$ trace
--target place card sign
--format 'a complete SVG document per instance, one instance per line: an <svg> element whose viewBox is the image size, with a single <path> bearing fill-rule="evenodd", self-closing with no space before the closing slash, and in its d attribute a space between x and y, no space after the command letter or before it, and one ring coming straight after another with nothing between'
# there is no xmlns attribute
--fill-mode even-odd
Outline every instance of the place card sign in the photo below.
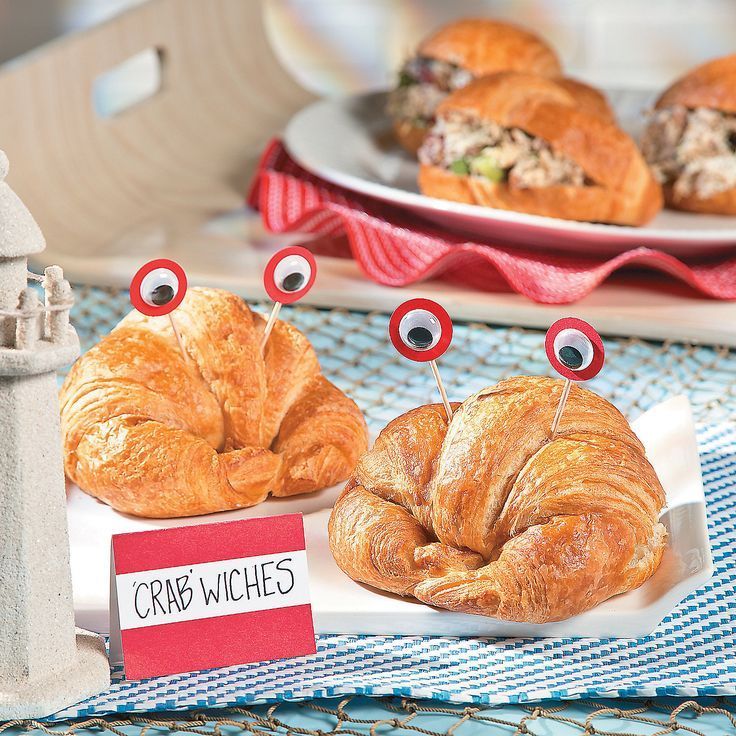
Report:
<svg viewBox="0 0 736 736"><path fill-rule="evenodd" d="M111 659L124 663L126 678L133 680L225 666L308 655L316 651L310 599L303 521L300 514L287 515L113 535L111 559Z"/></svg>

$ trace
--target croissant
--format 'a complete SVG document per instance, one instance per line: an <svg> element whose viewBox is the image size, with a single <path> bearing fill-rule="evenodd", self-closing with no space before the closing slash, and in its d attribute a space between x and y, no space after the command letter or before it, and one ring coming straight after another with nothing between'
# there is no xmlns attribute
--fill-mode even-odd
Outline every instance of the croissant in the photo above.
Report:
<svg viewBox="0 0 736 736"><path fill-rule="evenodd" d="M550 429L563 382L544 377L515 377L485 389L455 407L449 428L442 404L422 406L395 419L382 431L371 451L363 455L334 508L329 521L330 548L339 567L352 579L442 608L510 620L539 623L564 619L592 608L609 597L638 587L658 569L666 541L666 530L657 518L665 502L664 492L642 446L623 416L609 403L588 390L573 386L555 438L550 438Z"/></svg>
<svg viewBox="0 0 736 736"><path fill-rule="evenodd" d="M540 37L533 32L517 25L487 18L463 18L442 26L422 41L413 56L406 60L399 72L398 86L389 95L389 111L398 143L415 155L433 121L435 108L447 94L469 83L472 79L506 70L514 70L555 77L561 74L560 62L555 51Z"/></svg>
<svg viewBox="0 0 736 736"><path fill-rule="evenodd" d="M616 125L611 114L604 113L605 100L599 93L572 80L555 80L514 72L505 72L477 79L446 97L436 108L436 122L426 136L419 151L418 185L424 195L463 203L565 219L639 226L651 220L662 207L662 191L633 140Z"/></svg>
<svg viewBox="0 0 736 736"><path fill-rule="evenodd" d="M679 79L662 93L649 117L642 139L642 151L662 184L668 206L697 213L731 215L736 215L736 53L701 64Z"/></svg>
<svg viewBox="0 0 736 736"><path fill-rule="evenodd" d="M79 487L122 512L145 517L179 517L252 506L268 497L308 493L345 480L367 447L367 430L362 414L353 401L322 376L315 352L307 339L296 328L277 320L263 354L259 348L266 321L236 296L220 289L192 288L175 314L187 358L183 357L168 319L132 313L74 364L61 390L61 419L66 473Z"/></svg>

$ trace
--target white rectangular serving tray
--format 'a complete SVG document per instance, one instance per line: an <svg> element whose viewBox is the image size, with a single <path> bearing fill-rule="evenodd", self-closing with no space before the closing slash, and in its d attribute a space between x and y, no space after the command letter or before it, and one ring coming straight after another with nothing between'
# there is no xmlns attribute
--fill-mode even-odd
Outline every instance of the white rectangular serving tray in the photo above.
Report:
<svg viewBox="0 0 736 736"><path fill-rule="evenodd" d="M713 572L697 443L688 399L680 395L655 406L632 424L665 488L668 506L661 517L669 532L668 545L663 560L655 575L637 590L611 599L588 612L561 622L542 624L513 623L480 616L448 612L355 583L340 571L329 552L327 523L339 486L308 496L269 500L253 508L202 517L170 520L141 519L122 515L70 485L68 492L68 507L75 606L78 626L103 633L108 633L109 555L111 534L296 512L304 514L313 613L316 633L337 633L391 635L435 635L450 636L635 638L648 635L682 599L706 582Z"/></svg>

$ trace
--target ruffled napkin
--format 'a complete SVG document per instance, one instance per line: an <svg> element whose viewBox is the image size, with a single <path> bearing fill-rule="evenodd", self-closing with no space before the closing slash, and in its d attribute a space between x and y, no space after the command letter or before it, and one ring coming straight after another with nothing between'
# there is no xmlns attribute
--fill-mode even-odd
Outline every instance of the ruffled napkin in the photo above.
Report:
<svg viewBox="0 0 736 736"><path fill-rule="evenodd" d="M426 223L399 208L366 196L355 194L312 175L293 161L280 141L273 140L263 154L248 196L248 203L260 211L265 227L272 232L303 232L315 234L316 239L310 247L317 253L354 258L367 277L378 283L391 286L404 286L423 280L437 278L487 291L516 291L538 303L559 304L577 301L592 291L611 274L625 266L642 266L675 277L702 294L718 299L736 299L736 254L687 261L651 248L639 247L611 258L574 256L475 242Z"/></svg>

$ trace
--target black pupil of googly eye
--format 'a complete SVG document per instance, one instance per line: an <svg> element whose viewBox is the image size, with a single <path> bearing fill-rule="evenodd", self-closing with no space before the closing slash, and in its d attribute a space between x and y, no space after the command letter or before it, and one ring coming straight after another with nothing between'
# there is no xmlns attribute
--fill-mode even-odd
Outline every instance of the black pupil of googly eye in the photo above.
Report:
<svg viewBox="0 0 736 736"><path fill-rule="evenodd" d="M572 370L575 370L581 367L583 363L583 355L579 350L571 346L563 346L559 352L559 359L566 367Z"/></svg>
<svg viewBox="0 0 736 736"><path fill-rule="evenodd" d="M162 306L171 302L175 295L173 287L168 284L161 284L153 289L150 296L151 302L156 306Z"/></svg>
<svg viewBox="0 0 736 736"><path fill-rule="evenodd" d="M431 346L433 340L433 336L430 330L424 327L417 326L410 329L407 334L407 339L411 345L418 349L425 349Z"/></svg>
<svg viewBox="0 0 736 736"><path fill-rule="evenodd" d="M305 280L304 275L298 272L294 272L287 275L283 280L282 285L282 289L287 292L294 292L299 290L303 287Z"/></svg>

